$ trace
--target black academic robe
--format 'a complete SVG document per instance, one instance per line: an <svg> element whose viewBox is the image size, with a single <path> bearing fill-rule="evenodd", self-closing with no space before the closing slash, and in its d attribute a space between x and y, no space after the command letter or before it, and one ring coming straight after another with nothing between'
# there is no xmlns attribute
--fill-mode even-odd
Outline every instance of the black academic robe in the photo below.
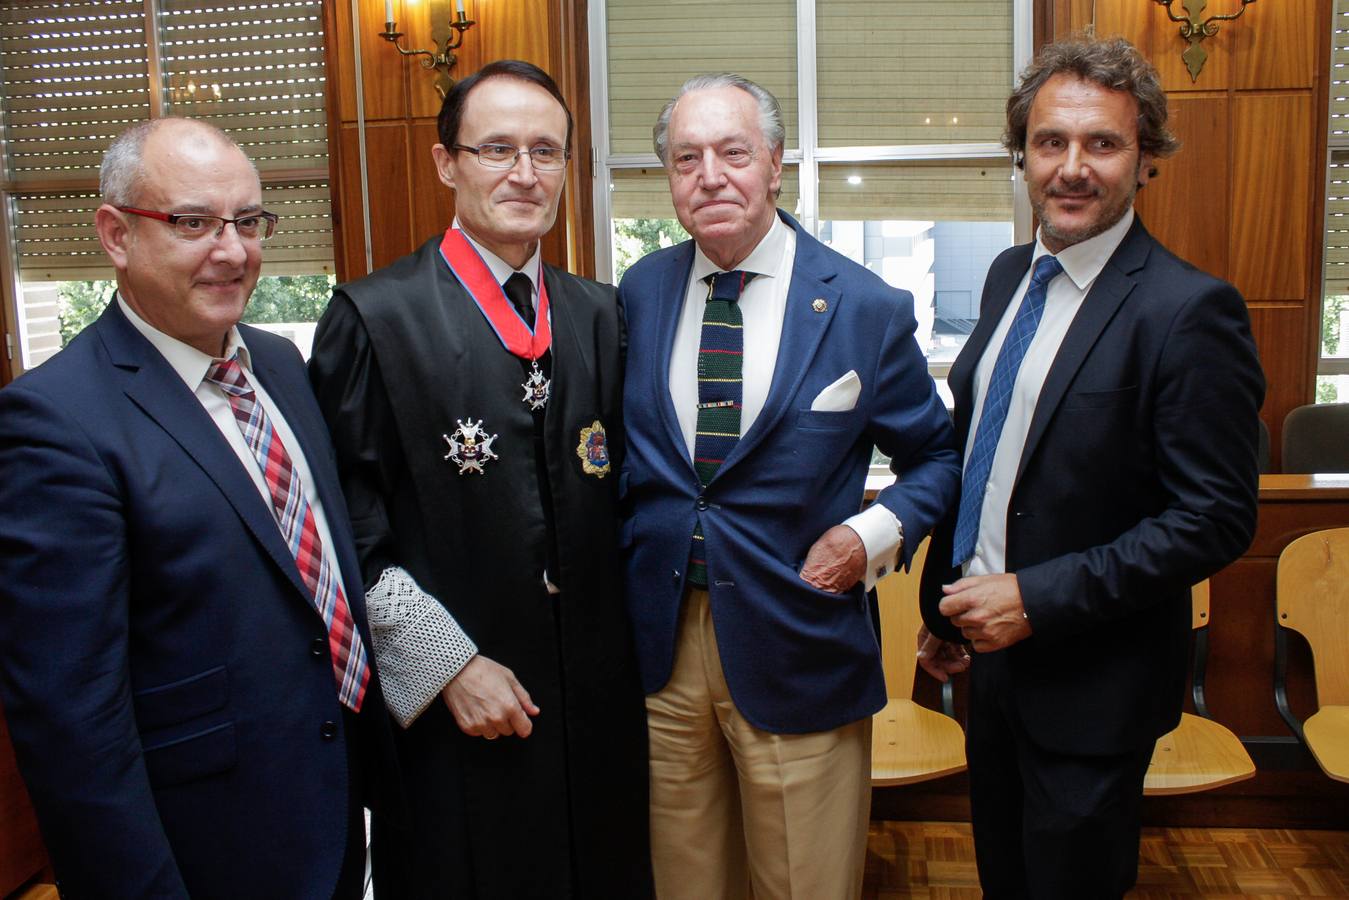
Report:
<svg viewBox="0 0 1349 900"><path fill-rule="evenodd" d="M618 472L622 456L621 418L622 329L613 288L545 267L552 323L552 394L542 421L548 486L540 487L533 416L522 399L525 368L503 345L439 254L439 237L385 269L338 289L316 332L311 376L335 443L367 586L389 565L400 565L446 606L485 655L513 670L540 709L531 737L490 741L464 735L439 699L397 738L406 791L404 821L375 826L376 885L383 898L643 897L651 895L647 827L647 754L645 713L621 586L617 541ZM445 456L460 420L479 422L497 457L465 473ZM549 539L544 503L552 506L558 571L548 573L563 593L551 596L542 585ZM608 465L593 450L607 443Z"/></svg>

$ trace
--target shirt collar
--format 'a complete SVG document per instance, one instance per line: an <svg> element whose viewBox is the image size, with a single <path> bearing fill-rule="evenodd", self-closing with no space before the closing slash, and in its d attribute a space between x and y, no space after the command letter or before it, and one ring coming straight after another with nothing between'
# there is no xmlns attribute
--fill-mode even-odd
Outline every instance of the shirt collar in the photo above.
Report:
<svg viewBox="0 0 1349 900"><path fill-rule="evenodd" d="M504 285L511 275L517 272L528 277L533 287L534 293L538 293L539 287L537 280L540 271L541 251L541 241L537 241L534 252L519 271L474 239L468 232L464 230L456 216L452 227L460 229L471 245L477 250L498 283Z"/></svg>
<svg viewBox="0 0 1349 900"><path fill-rule="evenodd" d="M1121 219L1102 233L1061 250L1056 256L1064 270L1080 291L1086 291L1098 276L1127 233L1135 218L1134 210L1131 206ZM1032 258L1034 260L1051 253L1042 242L1041 229L1039 229Z"/></svg>
<svg viewBox="0 0 1349 900"><path fill-rule="evenodd" d="M741 271L750 272L762 277L772 277L776 275L786 246L787 228L775 212L773 216L773 222L768 231L755 248L736 268ZM700 280L711 274L724 271L721 267L712 262L695 242L695 254L692 276L695 282Z"/></svg>
<svg viewBox="0 0 1349 900"><path fill-rule="evenodd" d="M215 359L196 348L166 334L143 320L119 294L116 299L121 310L133 327L150 342L191 390L195 392ZM229 358L231 354L237 354L238 360L245 371L251 372L251 359L247 348L236 327L231 326L227 335L223 358Z"/></svg>

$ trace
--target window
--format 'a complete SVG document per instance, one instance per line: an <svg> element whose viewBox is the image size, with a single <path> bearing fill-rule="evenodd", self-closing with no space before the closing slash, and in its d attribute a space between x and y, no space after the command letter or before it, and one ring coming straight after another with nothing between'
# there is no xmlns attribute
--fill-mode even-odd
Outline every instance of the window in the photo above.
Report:
<svg viewBox="0 0 1349 900"><path fill-rule="evenodd" d="M104 150L118 133L137 120L166 115L201 118L228 132L254 160L263 181L265 207L282 217L277 234L265 245L263 278L244 319L293 338L307 354L313 326L332 285L333 259L329 206L322 0L258 0L236 3L159 0L157 18L147 23L144 0L103 0L97 3L54 0L18 0L0 8L0 109L3 121L5 171L0 182L0 216L8 293L17 311L22 366L29 369L49 357L100 312L113 295L113 273L93 229L93 211L99 206L98 169Z"/></svg>
<svg viewBox="0 0 1349 900"><path fill-rule="evenodd" d="M778 204L823 241L915 295L921 342L933 373L941 379L973 326L988 264L1019 235L1029 238L1029 208L1013 210L1017 175L1000 143L1005 100L1030 49L1030 4L1025 0L972 0L937 6L912 0L751 0L731 5L692 0L604 0L590 4L593 132L596 136L595 185L597 271L618 277L641 254L685 238L671 207L666 179L651 144L651 129L661 108L687 78L704 72L735 71L764 85L781 101L787 130L783 191Z"/></svg>

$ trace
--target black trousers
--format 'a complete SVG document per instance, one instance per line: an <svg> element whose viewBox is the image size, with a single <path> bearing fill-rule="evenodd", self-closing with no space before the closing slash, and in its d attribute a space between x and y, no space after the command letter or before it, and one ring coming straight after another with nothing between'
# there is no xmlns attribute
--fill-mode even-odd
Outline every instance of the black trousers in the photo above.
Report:
<svg viewBox="0 0 1349 900"><path fill-rule="evenodd" d="M1136 882L1143 784L1154 743L1106 756L1078 756L1045 749L1029 739L1017 715L1003 652L977 657L972 675L967 745L973 830L978 871L986 899L1014 898L1100 900L1122 897ZM1064 718L1071 721L1073 710L1063 710Z"/></svg>

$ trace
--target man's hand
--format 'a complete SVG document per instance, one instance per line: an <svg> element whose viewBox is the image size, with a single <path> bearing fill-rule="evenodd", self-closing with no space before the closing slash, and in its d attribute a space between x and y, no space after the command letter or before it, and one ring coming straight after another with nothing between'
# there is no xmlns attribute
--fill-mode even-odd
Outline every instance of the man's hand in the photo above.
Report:
<svg viewBox="0 0 1349 900"><path fill-rule="evenodd" d="M920 667L930 675L939 681L945 683L951 675L967 670L971 663L971 658L963 646L942 640L931 634L924 624L918 632L917 643L917 657Z"/></svg>
<svg viewBox="0 0 1349 900"><path fill-rule="evenodd" d="M866 552L862 540L854 530L846 525L837 525L825 532L811 547L799 574L802 580L819 590L840 593L849 589L864 577L867 561Z"/></svg>
<svg viewBox="0 0 1349 900"><path fill-rule="evenodd" d="M990 652L1010 646L1030 636L1032 630L1025 614L1015 574L997 574L961 578L953 584L943 586L944 597L940 602L939 611L951 620L978 652Z"/></svg>
<svg viewBox="0 0 1349 900"><path fill-rule="evenodd" d="M534 705L528 693L510 670L479 653L472 658L442 690L441 695L459 727L466 734L492 740L501 735L515 734L522 738L528 737L532 730L531 716L539 715L540 709Z"/></svg>

